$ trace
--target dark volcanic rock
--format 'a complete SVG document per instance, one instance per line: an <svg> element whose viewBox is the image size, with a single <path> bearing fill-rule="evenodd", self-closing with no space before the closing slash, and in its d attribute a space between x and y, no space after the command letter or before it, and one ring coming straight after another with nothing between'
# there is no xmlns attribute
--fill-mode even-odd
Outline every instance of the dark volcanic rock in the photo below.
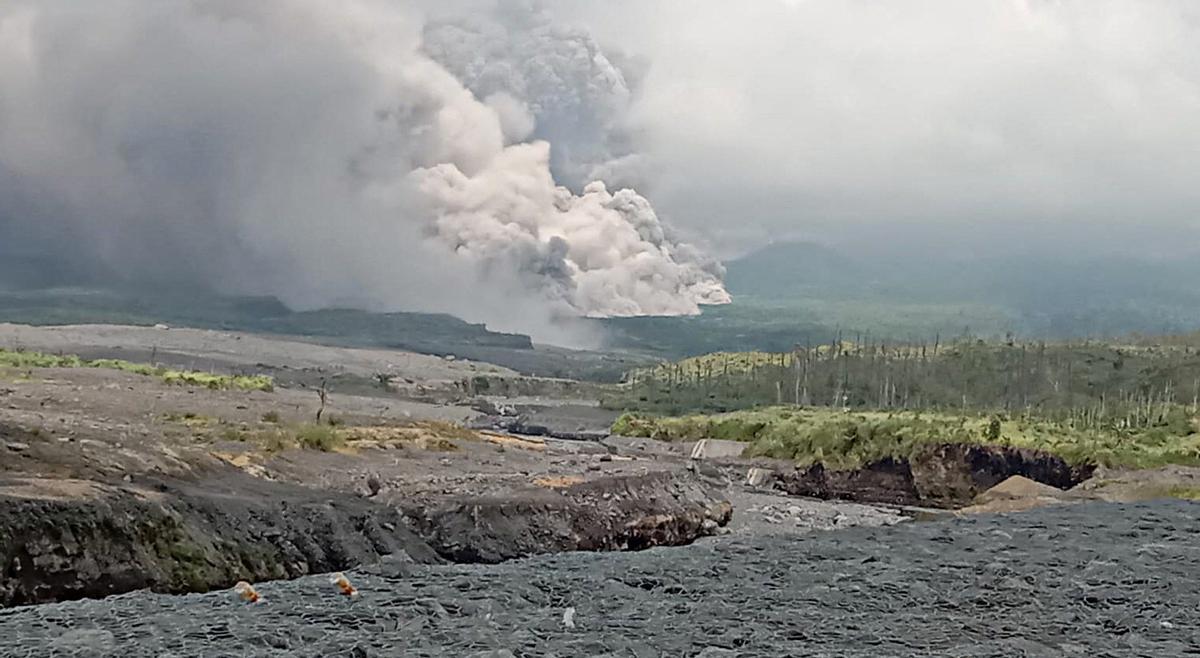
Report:
<svg viewBox="0 0 1200 658"><path fill-rule="evenodd" d="M1196 503L1167 501L1136 505L1085 504L1053 507L1022 514L977 516L941 523L912 523L792 537L730 537L678 549L615 554L574 553L491 565L418 566L348 573L361 595L352 601L338 595L324 576L261 584L265 604L248 605L226 591L175 597L141 592L100 601L81 601L0 611L0 656L29 657L88 655L223 657L401 656L419 658L479 656L537 658L674 656L877 658L949 656L979 658L1004 656L1102 658L1195 656L1200 642L1200 555L1194 539L1200 532Z"/></svg>
<svg viewBox="0 0 1200 658"><path fill-rule="evenodd" d="M1016 474L1059 489L1068 489L1091 476L1094 466L1072 467L1059 457L1040 451L1002 446L988 446L950 444L932 447L916 456L911 462L913 477L921 502L941 506L958 506L967 504L980 494Z"/></svg>
<svg viewBox="0 0 1200 658"><path fill-rule="evenodd" d="M78 481L48 480L45 492L20 496L0 494L0 606L104 596L146 588L162 592L201 592L230 586L239 580L260 581L349 569L388 556L408 562L496 562L529 555L567 551L635 550L654 546L686 544L717 531L731 517L731 505L717 498L696 476L665 473L607 478L557 489L535 488L500 498L464 498L402 511L368 498L271 482L233 471L207 475L203 481L138 481L138 485L100 485ZM61 495L64 481L78 483L77 495Z"/></svg>
<svg viewBox="0 0 1200 658"><path fill-rule="evenodd" d="M16 497L0 496L0 606L109 595L144 588L166 592L204 591L229 586L238 580L266 580L348 568L391 554L403 554L419 562L439 562L437 555L405 526L395 509L354 497L267 482L233 475L206 485L186 482L161 482L154 488L92 487L88 495L76 498L45 496Z"/></svg>
<svg viewBox="0 0 1200 658"><path fill-rule="evenodd" d="M550 437L568 440L601 441L610 435L610 429L618 414L612 411L587 405L568 404L552 406L524 405L519 407L498 409L496 414L483 411L485 415L475 420L472 426L478 429L488 429L499 430L521 435Z"/></svg>
<svg viewBox="0 0 1200 658"><path fill-rule="evenodd" d="M816 464L792 474L786 474L777 481L777 486L789 494L824 499L837 499L905 505L917 504L921 498L915 486L912 471L907 460L884 459L859 469L847 470L828 470L821 464Z"/></svg>
<svg viewBox="0 0 1200 658"><path fill-rule="evenodd" d="M1094 466L1073 467L1060 458L1045 452L1001 446L947 444L931 446L910 459L887 458L853 470L830 470L819 464L791 473L781 474L776 481L776 487L790 494L825 499L833 498L864 502L941 507L960 507L968 504L979 494L1010 477L1018 475L1061 489L1068 489L1091 476Z"/></svg>
<svg viewBox="0 0 1200 658"><path fill-rule="evenodd" d="M492 563L536 554L582 550L586 551L637 550L656 546L683 545L715 532L730 520L733 508L694 475L660 472L643 475L610 477L556 489L538 489L499 498L493 497L454 500L434 507L413 507L405 511L413 529L444 557L452 561Z"/></svg>

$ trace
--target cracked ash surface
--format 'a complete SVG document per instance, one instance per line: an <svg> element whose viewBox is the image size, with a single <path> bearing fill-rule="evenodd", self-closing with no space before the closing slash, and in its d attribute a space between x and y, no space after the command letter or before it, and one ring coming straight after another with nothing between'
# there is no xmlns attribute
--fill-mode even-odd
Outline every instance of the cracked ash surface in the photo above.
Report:
<svg viewBox="0 0 1200 658"><path fill-rule="evenodd" d="M733 536L706 540L689 547L620 554L567 554L486 566L420 566L388 563L348 573L362 594L353 600L340 596L325 575L260 585L266 603L246 605L228 591L178 596L135 593L98 601L79 601L0 611L0 656L561 656L829 656L1193 656L1200 645L1200 524L1194 503L1159 502L1125 505L1097 503L1052 507L1025 513L791 536Z"/></svg>

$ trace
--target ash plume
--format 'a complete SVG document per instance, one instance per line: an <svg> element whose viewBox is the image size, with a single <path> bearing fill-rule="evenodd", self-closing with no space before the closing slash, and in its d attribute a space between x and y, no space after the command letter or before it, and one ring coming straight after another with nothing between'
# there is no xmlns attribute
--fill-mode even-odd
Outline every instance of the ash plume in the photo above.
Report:
<svg viewBox="0 0 1200 658"><path fill-rule="evenodd" d="M396 3L371 0L242 2L230 0L82 3L65 0L14 0L0 8L0 256L34 254L55 273L181 283L232 293L275 294L296 309L346 304L376 310L438 310L563 343L573 339L548 325L558 317L697 313L699 304L727 302L720 265L671 235L644 196L564 173L579 194L559 185L551 170L551 145L535 137L571 133L553 122L577 110L581 117L616 115L595 97L549 111L504 85L477 94L428 53L421 41L429 34L420 15ZM564 160L563 172L607 160L590 154Z"/></svg>
<svg viewBox="0 0 1200 658"><path fill-rule="evenodd" d="M576 190L599 178L610 184L644 184L646 177L638 175L646 156L637 152L627 119L645 71L619 52L604 49L590 34L579 28L555 23L541 4L519 1L477 2L458 7L458 11L429 21L424 28L422 49L451 72L479 98L497 98L514 103L534 120L529 133L551 144L551 167L557 179Z"/></svg>

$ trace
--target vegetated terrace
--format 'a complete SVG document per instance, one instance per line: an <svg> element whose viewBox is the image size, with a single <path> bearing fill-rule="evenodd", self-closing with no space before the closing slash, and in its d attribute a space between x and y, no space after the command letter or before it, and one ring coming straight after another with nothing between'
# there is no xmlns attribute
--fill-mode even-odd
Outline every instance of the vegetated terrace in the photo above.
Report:
<svg viewBox="0 0 1200 658"><path fill-rule="evenodd" d="M141 375L157 377L169 384L179 384L203 387L214 390L249 390L272 391L274 386L273 377L263 375L228 375L186 370L178 370L150 364L135 363L122 360L109 359L86 360L74 355L57 355L31 351L0 349L0 368L22 369L41 368L101 368L123 371Z"/></svg>
<svg viewBox="0 0 1200 658"><path fill-rule="evenodd" d="M1068 463L1134 468L1150 468L1170 464L1200 465L1200 428L1197 417L1189 408L1176 405L1166 410L1161 422L1147 427L1127 428L1079 427L1070 420L1050 420L1029 415L980 415L909 411L860 411L771 407L720 414L662 417L633 413L622 415L611 428L615 434L671 440L723 439L747 442L746 455L792 460L801 465L820 463L835 469L856 468L884 458L910 458L924 446L943 444L999 445L1041 450L1059 456Z"/></svg>

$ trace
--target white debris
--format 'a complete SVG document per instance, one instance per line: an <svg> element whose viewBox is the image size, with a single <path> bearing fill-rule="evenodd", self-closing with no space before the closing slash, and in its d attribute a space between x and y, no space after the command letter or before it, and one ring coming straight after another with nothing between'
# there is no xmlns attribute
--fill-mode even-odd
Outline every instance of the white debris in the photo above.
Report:
<svg viewBox="0 0 1200 658"><path fill-rule="evenodd" d="M772 475L772 471L761 468L751 468L748 472L745 482L747 486L754 487L761 487L768 483Z"/></svg>

